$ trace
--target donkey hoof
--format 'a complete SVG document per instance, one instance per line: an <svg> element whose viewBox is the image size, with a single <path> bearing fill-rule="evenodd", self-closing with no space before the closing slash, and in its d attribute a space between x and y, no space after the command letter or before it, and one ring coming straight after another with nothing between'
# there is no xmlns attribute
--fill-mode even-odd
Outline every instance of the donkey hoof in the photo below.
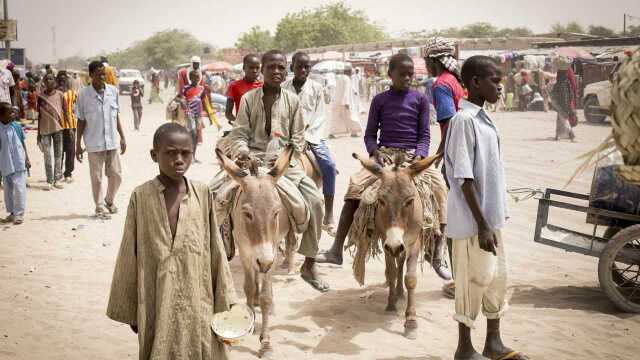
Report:
<svg viewBox="0 0 640 360"><path fill-rule="evenodd" d="M275 355L273 349L269 343L263 343L259 352L259 357L262 359L269 360L273 360L275 359Z"/></svg>
<svg viewBox="0 0 640 360"><path fill-rule="evenodd" d="M405 337L410 340L416 340L417 338L417 328L406 328L405 326L404 335Z"/></svg>
<svg viewBox="0 0 640 360"><path fill-rule="evenodd" d="M418 325L416 320L406 320L404 326L405 329L404 334L405 337L411 340L415 340L417 337L417 331Z"/></svg>
<svg viewBox="0 0 640 360"><path fill-rule="evenodd" d="M395 312L393 313L397 312L397 309L395 304L388 304L385 309L386 312Z"/></svg>

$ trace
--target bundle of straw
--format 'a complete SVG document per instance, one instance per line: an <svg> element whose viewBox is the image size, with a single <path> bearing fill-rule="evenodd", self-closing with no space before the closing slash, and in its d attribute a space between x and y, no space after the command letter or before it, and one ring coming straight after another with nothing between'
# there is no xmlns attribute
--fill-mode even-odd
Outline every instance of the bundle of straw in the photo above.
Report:
<svg viewBox="0 0 640 360"><path fill-rule="evenodd" d="M613 131L613 138L618 149L622 154L625 165L630 166L640 166L640 48L626 59L613 80L612 85L611 96L612 100L611 107Z"/></svg>
<svg viewBox="0 0 640 360"><path fill-rule="evenodd" d="M567 184L571 183L578 175L617 149L622 154L624 165L618 166L618 173L628 182L640 184L640 49L637 49L634 53L626 58L612 82L611 96L612 102L610 108L612 116L612 134L605 139L597 148L581 156L585 161L576 171Z"/></svg>

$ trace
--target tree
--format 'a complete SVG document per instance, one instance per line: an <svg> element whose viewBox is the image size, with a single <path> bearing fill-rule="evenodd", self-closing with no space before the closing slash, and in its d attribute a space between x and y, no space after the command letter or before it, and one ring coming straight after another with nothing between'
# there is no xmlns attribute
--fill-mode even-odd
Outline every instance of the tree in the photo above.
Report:
<svg viewBox="0 0 640 360"><path fill-rule="evenodd" d="M82 70L86 70L87 64L87 60L79 55L75 55L70 57L59 59L54 66L57 69L69 69Z"/></svg>
<svg viewBox="0 0 640 360"><path fill-rule="evenodd" d="M513 28L502 28L497 31L495 35L495 36L508 37L524 37L531 36L534 34L532 30L528 28L524 27L517 27Z"/></svg>
<svg viewBox="0 0 640 360"><path fill-rule="evenodd" d="M267 51L274 48L274 38L271 34L269 30L262 29L260 26L253 26L250 31L242 34L235 44L236 48L252 49L258 52L262 52Z"/></svg>
<svg viewBox="0 0 640 360"><path fill-rule="evenodd" d="M126 67L147 69L153 67L157 69L168 69L173 67L180 63L187 63L192 55L201 55L207 47L215 52L215 47L209 44L199 41L191 34L183 30L173 29L158 32L147 39L136 43L127 49L106 54L109 60L109 63L120 68L126 68Z"/></svg>
<svg viewBox="0 0 640 360"><path fill-rule="evenodd" d="M590 25L588 31L589 34L592 35L604 37L612 37L616 36L616 35L615 31L609 28L602 26Z"/></svg>
<svg viewBox="0 0 640 360"><path fill-rule="evenodd" d="M518 37L531 36L534 32L527 27L505 28L497 28L489 23L483 22L479 22L477 23L470 24L460 28L452 27L439 30L434 30L427 34L428 37L435 36L441 36L451 38L477 38L500 37ZM414 34L426 34L424 30L420 32L414 32Z"/></svg>
<svg viewBox="0 0 640 360"><path fill-rule="evenodd" d="M321 46L377 41L386 39L386 35L381 26L370 21L362 11L352 9L340 2L320 7L313 10L304 10L294 13L289 13L278 23L275 35L275 45L286 51L291 51L302 48Z"/></svg>
<svg viewBox="0 0 640 360"><path fill-rule="evenodd" d="M459 36L465 38L483 38L490 37L494 36L497 32L497 28L489 23L487 22L479 22L466 25L459 31Z"/></svg>
<svg viewBox="0 0 640 360"><path fill-rule="evenodd" d="M640 25L628 25L627 27L626 34L629 36L640 36Z"/></svg>
<svg viewBox="0 0 640 360"><path fill-rule="evenodd" d="M566 24L556 23L552 25L551 31L554 33L578 33L583 34L585 33L585 29L576 21L571 21Z"/></svg>

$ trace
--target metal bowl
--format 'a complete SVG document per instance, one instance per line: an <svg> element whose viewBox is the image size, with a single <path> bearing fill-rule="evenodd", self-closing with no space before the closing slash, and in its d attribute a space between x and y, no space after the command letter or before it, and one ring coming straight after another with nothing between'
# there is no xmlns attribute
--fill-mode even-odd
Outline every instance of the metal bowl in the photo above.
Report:
<svg viewBox="0 0 640 360"><path fill-rule="evenodd" d="M244 304L235 304L230 311L216 313L211 320L211 327L214 333L224 341L229 342L235 342L239 340L243 337L252 333L255 322L255 315L252 309Z"/></svg>

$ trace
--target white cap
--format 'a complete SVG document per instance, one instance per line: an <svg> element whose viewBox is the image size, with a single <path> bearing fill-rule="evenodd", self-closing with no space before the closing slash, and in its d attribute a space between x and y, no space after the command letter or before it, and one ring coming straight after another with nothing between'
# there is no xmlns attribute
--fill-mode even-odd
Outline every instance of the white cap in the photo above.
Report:
<svg viewBox="0 0 640 360"><path fill-rule="evenodd" d="M199 56L194 56L191 58L191 62L194 63L201 63L201 60Z"/></svg>

